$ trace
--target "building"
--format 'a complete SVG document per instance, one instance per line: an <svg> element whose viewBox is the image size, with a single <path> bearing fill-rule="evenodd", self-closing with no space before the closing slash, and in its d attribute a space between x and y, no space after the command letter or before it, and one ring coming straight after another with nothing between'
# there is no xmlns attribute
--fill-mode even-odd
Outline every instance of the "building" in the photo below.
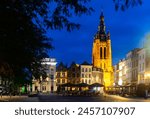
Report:
<svg viewBox="0 0 150 119"><path fill-rule="evenodd" d="M126 75L127 78L126 81L127 83L132 85L136 85L138 80L138 52L142 49L138 48L135 48L137 49L134 49L131 51L127 53L126 58L126 63L127 67L126 65L127 69L126 73L127 77Z"/></svg>
<svg viewBox="0 0 150 119"><path fill-rule="evenodd" d="M103 70L103 79L104 79L103 81L105 86L107 87L112 85L113 83L113 74L112 59L111 44L110 35L109 31L106 35L105 29L104 16L102 11L100 18L100 25L98 26L98 30L94 38L92 53L92 59L93 67L100 68Z"/></svg>
<svg viewBox="0 0 150 119"><path fill-rule="evenodd" d="M72 63L68 69L68 83L76 84L80 83L80 65L75 63L76 62L72 62Z"/></svg>
<svg viewBox="0 0 150 119"><path fill-rule="evenodd" d="M139 56L138 65L139 63L138 68L138 84L144 83L142 84L149 85L150 83L150 62L149 49L148 50L145 46L145 48L142 48L138 53Z"/></svg>
<svg viewBox="0 0 150 119"><path fill-rule="evenodd" d="M68 82L68 71L67 66L65 66L62 62L57 66L56 71L56 85L58 86L64 84Z"/></svg>
<svg viewBox="0 0 150 119"><path fill-rule="evenodd" d="M104 85L103 76L103 70L101 68L93 67L92 68L92 83L91 81L92 84L97 83Z"/></svg>
<svg viewBox="0 0 150 119"><path fill-rule="evenodd" d="M82 83L91 84L92 82L92 65L86 62L83 62L80 66L80 78L81 76L80 82Z"/></svg>
<svg viewBox="0 0 150 119"><path fill-rule="evenodd" d="M57 63L55 58L46 58L42 60L42 64L45 68L46 69L45 71L47 75L46 79L45 77L44 79L41 75L40 79L37 79L33 78L32 85L32 90L33 92L37 92L37 91L45 93L48 92L52 92L57 90L56 81L56 74L55 76L56 72L56 65Z"/></svg>
<svg viewBox="0 0 150 119"><path fill-rule="evenodd" d="M127 79L126 81L127 75L126 74L127 72L126 59L123 59L119 61L114 67L114 86L117 85L123 86L127 84Z"/></svg>

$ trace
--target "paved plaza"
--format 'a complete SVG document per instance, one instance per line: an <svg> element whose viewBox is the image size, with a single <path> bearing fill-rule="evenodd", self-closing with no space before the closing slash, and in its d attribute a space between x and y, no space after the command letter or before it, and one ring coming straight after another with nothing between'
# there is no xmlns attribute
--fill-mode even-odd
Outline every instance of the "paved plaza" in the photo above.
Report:
<svg viewBox="0 0 150 119"><path fill-rule="evenodd" d="M38 95L33 97L23 96L4 96L0 97L0 101L3 102L150 102L150 98L146 99L142 98L135 98L137 97L132 98L122 97L117 95L113 95L97 96L65 96L54 94L40 94Z"/></svg>

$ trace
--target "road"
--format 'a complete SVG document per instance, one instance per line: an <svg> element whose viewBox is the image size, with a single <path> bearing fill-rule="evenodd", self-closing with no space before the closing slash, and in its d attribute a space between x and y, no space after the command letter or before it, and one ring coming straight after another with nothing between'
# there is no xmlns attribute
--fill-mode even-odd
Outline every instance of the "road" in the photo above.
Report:
<svg viewBox="0 0 150 119"><path fill-rule="evenodd" d="M114 95L98 96L90 97L92 96L65 96L54 94L41 94L35 97L21 96L13 96L10 98L11 97L6 97L0 98L0 101L19 102L150 102L150 98L146 99L142 98L128 98Z"/></svg>

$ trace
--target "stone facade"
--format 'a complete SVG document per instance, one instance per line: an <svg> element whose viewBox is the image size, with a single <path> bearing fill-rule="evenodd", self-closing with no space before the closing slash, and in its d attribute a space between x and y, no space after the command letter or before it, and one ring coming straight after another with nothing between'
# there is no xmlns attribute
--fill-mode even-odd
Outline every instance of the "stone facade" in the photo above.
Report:
<svg viewBox="0 0 150 119"><path fill-rule="evenodd" d="M111 44L110 35L109 31L106 35L105 29L104 18L103 13L101 13L100 20L100 25L98 27L98 31L95 36L94 39L92 53L92 59L93 67L95 67L103 69L103 72L104 84L106 87L111 86L113 83L113 74L112 59Z"/></svg>

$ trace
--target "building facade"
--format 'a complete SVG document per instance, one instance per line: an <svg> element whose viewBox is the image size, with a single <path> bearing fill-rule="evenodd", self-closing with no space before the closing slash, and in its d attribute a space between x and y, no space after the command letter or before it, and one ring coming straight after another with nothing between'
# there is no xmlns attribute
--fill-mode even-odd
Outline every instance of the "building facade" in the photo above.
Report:
<svg viewBox="0 0 150 119"><path fill-rule="evenodd" d="M56 83L57 86L64 84L68 82L68 71L67 66L65 66L62 62L57 66L56 71L56 81L57 85Z"/></svg>
<svg viewBox="0 0 150 119"><path fill-rule="evenodd" d="M127 72L126 59L123 59L119 61L114 67L114 86L117 85L126 85L128 83L127 80Z"/></svg>
<svg viewBox="0 0 150 119"><path fill-rule="evenodd" d="M110 38L110 34L109 31L106 35L105 28L104 17L103 13L101 13L100 20L100 25L98 26L98 30L94 38L92 53L92 59L93 67L99 68L103 69L103 72L104 84L106 87L111 86L113 82L113 74L112 59L111 42Z"/></svg>
<svg viewBox="0 0 150 119"><path fill-rule="evenodd" d="M80 65L75 63L76 62L72 62L72 63L68 69L68 83L76 84L80 83Z"/></svg>
<svg viewBox="0 0 150 119"><path fill-rule="evenodd" d="M101 68L93 67L92 68L92 83L91 81L92 84L97 83L104 85L103 74L103 70Z"/></svg>
<svg viewBox="0 0 150 119"><path fill-rule="evenodd" d="M45 71L47 75L46 79L45 77L44 79L41 75L40 79L37 79L33 78L32 83L32 91L34 92L38 92L36 91L44 93L51 92L53 92L57 90L56 81L56 65L57 63L55 58L46 58L42 60L42 64L45 68L46 69Z"/></svg>
<svg viewBox="0 0 150 119"><path fill-rule="evenodd" d="M92 84L92 65L86 62L83 62L80 66L80 75L81 79L80 80L81 83Z"/></svg>
<svg viewBox="0 0 150 119"><path fill-rule="evenodd" d="M142 84L140 83L148 85L150 84L150 65L149 64L150 60L149 53L147 48L145 48L141 49L138 53L139 57L138 64L139 62L138 69L138 84Z"/></svg>
<svg viewBox="0 0 150 119"><path fill-rule="evenodd" d="M136 85L138 80L138 62L139 58L138 53L141 49L139 48L135 48L137 49L134 49L128 53L127 52L126 59L126 65L127 69L126 74L127 75L126 78L127 76L126 82L133 85Z"/></svg>

